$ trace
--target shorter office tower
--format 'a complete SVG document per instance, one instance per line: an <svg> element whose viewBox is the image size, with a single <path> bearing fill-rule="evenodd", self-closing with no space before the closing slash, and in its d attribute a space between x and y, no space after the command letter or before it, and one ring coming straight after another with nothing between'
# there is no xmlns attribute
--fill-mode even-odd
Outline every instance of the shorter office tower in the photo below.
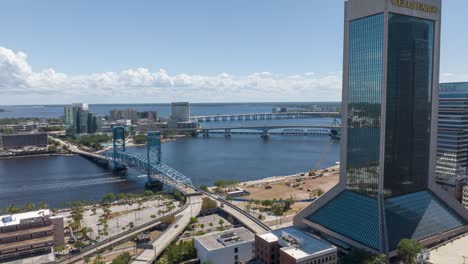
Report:
<svg viewBox="0 0 468 264"><path fill-rule="evenodd" d="M137 118L142 119L146 119L152 121L157 121L158 119L158 112L154 111L145 111L141 112L137 112Z"/></svg>
<svg viewBox="0 0 468 264"><path fill-rule="evenodd" d="M33 133L29 134L0 134L0 148L13 149L13 148L36 147L47 147L48 143L48 138L47 133Z"/></svg>
<svg viewBox="0 0 468 264"><path fill-rule="evenodd" d="M338 262L337 255L337 248L319 238L306 233L294 227L287 227L280 229L274 230L268 233L259 235L255 235L255 256L256 260L264 264L335 264Z"/></svg>
<svg viewBox="0 0 468 264"><path fill-rule="evenodd" d="M439 98L438 126L437 153L436 180L443 185L448 186L456 186L458 181L466 179L468 176L467 172L468 156L468 82L462 83L440 83Z"/></svg>
<svg viewBox="0 0 468 264"><path fill-rule="evenodd" d="M9 125L6 125L0 126L0 130L4 129L9 130L10 130L14 133L20 133L31 132L37 129L39 127L35 124L29 123L25 124Z"/></svg>
<svg viewBox="0 0 468 264"><path fill-rule="evenodd" d="M197 250L197 255L201 263L208 262L214 264L222 264L231 263L238 264L252 259L254 250L254 234L250 231L243 227L240 227L232 230L214 233L201 236L195 237L194 241L194 245Z"/></svg>
<svg viewBox="0 0 468 264"><path fill-rule="evenodd" d="M185 122L190 120L190 104L187 102L173 102L171 105L171 118L169 119L180 122Z"/></svg>
<svg viewBox="0 0 468 264"><path fill-rule="evenodd" d="M112 109L110 113L109 119L112 121L123 119L131 120L132 123L135 123L137 119L138 115L137 116L137 111L133 109Z"/></svg>
<svg viewBox="0 0 468 264"><path fill-rule="evenodd" d="M63 216L52 216L50 210L46 209L31 212L0 216L0 263L16 263L15 261L21 260L25 263L55 263L54 246L62 246L65 244L64 235L64 227Z"/></svg>

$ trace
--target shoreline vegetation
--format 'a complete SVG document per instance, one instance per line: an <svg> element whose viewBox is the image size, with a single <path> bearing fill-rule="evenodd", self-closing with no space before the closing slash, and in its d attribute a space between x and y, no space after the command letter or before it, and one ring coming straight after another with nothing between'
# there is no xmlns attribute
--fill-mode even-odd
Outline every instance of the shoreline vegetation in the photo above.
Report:
<svg viewBox="0 0 468 264"><path fill-rule="evenodd" d="M271 176L255 180L241 182L236 180L218 180L215 185L217 185L222 188L229 189L235 189L238 185L239 187L251 185L267 184L290 179L294 179L298 177L305 177L300 175L304 173L297 173L283 176ZM147 190L141 193L119 193L115 194L109 193L103 196L103 199L100 201L94 201L78 200L66 202L63 202L63 206L59 208L53 208L59 212L70 210L76 205L89 206L95 206L99 204L104 200L110 199L114 199L119 200L129 196L132 197L146 196L144 195ZM35 204L28 201L23 207L18 207L15 205L11 205L4 208L0 213L5 213L5 208L8 208L12 206L19 209L28 207L28 204ZM200 186L201 190L207 188L211 190L217 187L215 186ZM43 209L45 202L41 201L42 206L38 206L37 208ZM57 155L66 155L71 156L76 154L56 154ZM175 196L177 200L181 198L176 194ZM45 155L49 155L54 156L55 154L46 154Z"/></svg>
<svg viewBox="0 0 468 264"><path fill-rule="evenodd" d="M55 213L60 213L70 211L77 207L81 207L85 209L91 209L97 207L101 207L107 205L111 205L115 203L134 201L139 199L146 198L159 195L161 196L169 197L177 201L185 202L185 196L181 192L177 191L171 193L167 193L160 191L146 190L140 193L117 193L115 194L111 192L103 195L101 199L95 200L78 200L66 202L62 202L60 206L52 208L44 201L40 201L39 203L29 202L25 203L22 207L15 204L11 204L3 208L0 208L0 214L14 214L37 210L48 209Z"/></svg>

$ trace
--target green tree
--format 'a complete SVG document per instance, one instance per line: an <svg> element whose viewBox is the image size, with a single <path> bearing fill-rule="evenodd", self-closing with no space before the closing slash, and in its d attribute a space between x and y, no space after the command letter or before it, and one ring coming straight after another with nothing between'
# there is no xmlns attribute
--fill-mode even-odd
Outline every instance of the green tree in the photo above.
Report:
<svg viewBox="0 0 468 264"><path fill-rule="evenodd" d="M413 264L415 263L417 254L420 253L423 248L421 244L417 241L409 239L403 239L398 243L397 250L397 251L400 256L405 264Z"/></svg>
<svg viewBox="0 0 468 264"><path fill-rule="evenodd" d="M164 251L162 256L158 262L157 263L159 264L164 263L162 264L169 263L179 263L192 259L196 257L196 250L194 246L193 240L189 240L191 241L181 241L178 243L173 243L167 247ZM163 261L162 260L163 258L167 259Z"/></svg>
<svg viewBox="0 0 468 264"><path fill-rule="evenodd" d="M132 257L130 253L128 252L124 252L116 257L111 263L112 264L127 264L131 262Z"/></svg>
<svg viewBox="0 0 468 264"><path fill-rule="evenodd" d="M94 264L105 264L104 258L100 255L97 255L94 260L93 263Z"/></svg>
<svg viewBox="0 0 468 264"><path fill-rule="evenodd" d="M375 255L370 258L369 260L365 261L365 264L386 264L386 255L384 254L378 254L380 255Z"/></svg>
<svg viewBox="0 0 468 264"><path fill-rule="evenodd" d="M56 252L60 252L64 250L65 248L66 247L62 245L60 246L56 246L55 249Z"/></svg>
<svg viewBox="0 0 468 264"><path fill-rule="evenodd" d="M90 227L83 227L81 230L81 234L88 239L89 239L89 234L93 232L93 229Z"/></svg>
<svg viewBox="0 0 468 264"><path fill-rule="evenodd" d="M85 256L84 259L84 261L86 264L90 263L91 259L90 261L90 256Z"/></svg>
<svg viewBox="0 0 468 264"><path fill-rule="evenodd" d="M158 264L170 264L169 259L168 261L167 257L162 257L155 263Z"/></svg>
<svg viewBox="0 0 468 264"><path fill-rule="evenodd" d="M35 208L35 204L30 202L29 202L25 204L24 207L24 211L29 212L29 211L33 211Z"/></svg>
<svg viewBox="0 0 468 264"><path fill-rule="evenodd" d="M147 136L143 134L139 134L134 136L133 141L136 144L146 144L147 142Z"/></svg>
<svg viewBox="0 0 468 264"><path fill-rule="evenodd" d="M115 200L116 198L115 194L111 192L110 192L106 194L102 197L101 201L102 200L104 202L111 202Z"/></svg>
<svg viewBox="0 0 468 264"><path fill-rule="evenodd" d="M220 226L222 231L224 229L223 224L224 226L224 220L223 219L219 219L218 223Z"/></svg>
<svg viewBox="0 0 468 264"><path fill-rule="evenodd" d="M207 186L205 185L200 185L199 189L200 189L204 191L209 192L209 190Z"/></svg>
<svg viewBox="0 0 468 264"><path fill-rule="evenodd" d="M19 213L21 211L20 208L19 208L15 205L13 204L4 209L5 213L12 214Z"/></svg>
<svg viewBox="0 0 468 264"><path fill-rule="evenodd" d="M84 242L83 242L80 240L76 240L74 244L75 249L76 248L80 248L84 246Z"/></svg>
<svg viewBox="0 0 468 264"><path fill-rule="evenodd" d="M195 217L191 217L190 220L189 224L193 224L198 223L198 218Z"/></svg>

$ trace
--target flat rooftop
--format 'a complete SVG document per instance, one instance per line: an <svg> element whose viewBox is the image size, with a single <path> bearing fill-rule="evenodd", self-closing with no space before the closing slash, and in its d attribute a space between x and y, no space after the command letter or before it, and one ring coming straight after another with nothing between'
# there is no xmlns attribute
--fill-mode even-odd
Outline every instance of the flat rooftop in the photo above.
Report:
<svg viewBox="0 0 468 264"><path fill-rule="evenodd" d="M464 263L464 257L468 257L468 234L463 235L465 236L460 237L449 242L443 245L441 245L430 250L430 254L429 263Z"/></svg>
<svg viewBox="0 0 468 264"><path fill-rule="evenodd" d="M201 236L195 237L196 242L197 241L204 247L208 250L213 250L222 248L230 246L247 242L253 242L255 238L254 234L250 231L243 227L239 227L241 228L236 228L231 230L218 232Z"/></svg>
<svg viewBox="0 0 468 264"><path fill-rule="evenodd" d="M269 242L274 242L279 241L284 233L300 240L301 240L299 244L295 244L287 247L282 247L280 250L293 257L296 259L306 258L314 255L323 253L329 251L333 251L337 248L323 240L319 238L304 232L297 228L293 227L287 227L279 229L258 236Z"/></svg>
<svg viewBox="0 0 468 264"><path fill-rule="evenodd" d="M14 225L20 224L21 220L37 218L47 216L51 216L50 210L48 209L44 209L40 210L23 213L4 215L0 216L0 227Z"/></svg>

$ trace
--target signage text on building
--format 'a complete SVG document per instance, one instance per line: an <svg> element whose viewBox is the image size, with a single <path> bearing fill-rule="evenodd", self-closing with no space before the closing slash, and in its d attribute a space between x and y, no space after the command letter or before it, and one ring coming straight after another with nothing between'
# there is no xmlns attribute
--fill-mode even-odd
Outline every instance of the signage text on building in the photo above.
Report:
<svg viewBox="0 0 468 264"><path fill-rule="evenodd" d="M432 5L416 1L410 0L391 0L393 5L395 6L412 9L429 13L437 13L439 10L437 6Z"/></svg>

